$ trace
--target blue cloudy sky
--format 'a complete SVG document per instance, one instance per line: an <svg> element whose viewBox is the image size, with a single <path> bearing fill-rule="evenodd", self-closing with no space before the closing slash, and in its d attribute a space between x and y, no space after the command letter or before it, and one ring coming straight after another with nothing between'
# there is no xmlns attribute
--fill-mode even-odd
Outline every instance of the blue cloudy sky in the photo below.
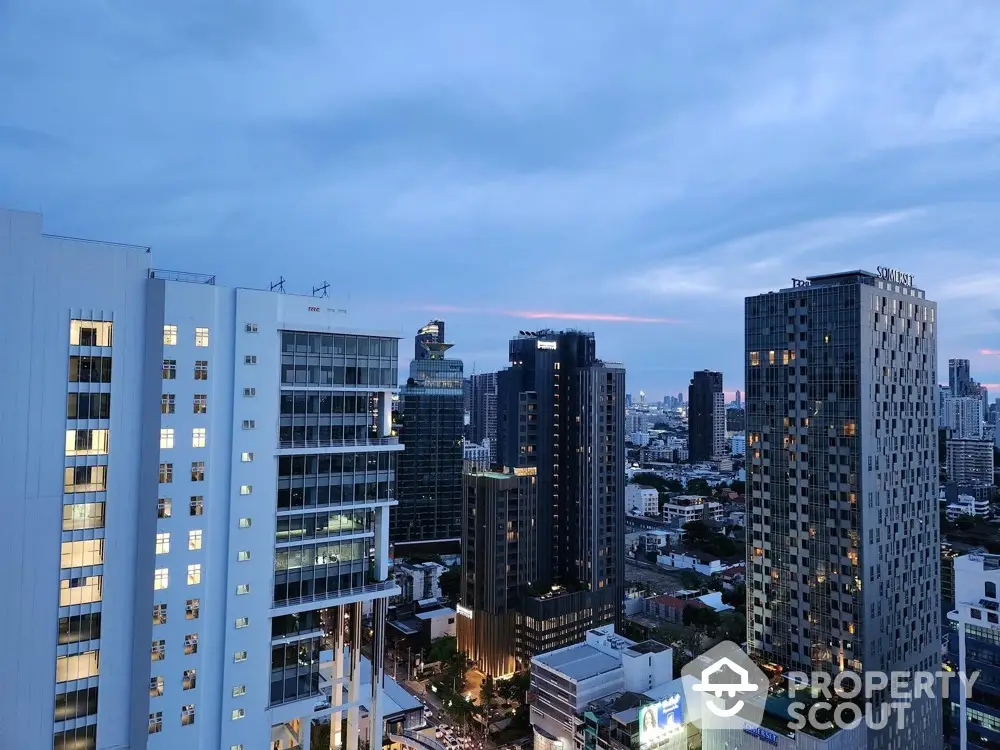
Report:
<svg viewBox="0 0 1000 750"><path fill-rule="evenodd" d="M838 3L629 1L325 2L271 1L0 0L0 206L43 211L48 232L152 245L157 266L217 273L221 283L258 287L284 274L290 290L306 291L325 278L372 327L412 330L440 309L461 357L481 371L504 364L507 337L519 329L572 325L596 331L601 356L627 363L631 389L657 396L681 390L693 368L721 369L729 391L742 385L743 295L785 286L789 277L886 264L912 273L940 306L940 355L970 357L974 376L1000 387L1000 52L996 0ZM571 317L526 317L534 311Z"/></svg>

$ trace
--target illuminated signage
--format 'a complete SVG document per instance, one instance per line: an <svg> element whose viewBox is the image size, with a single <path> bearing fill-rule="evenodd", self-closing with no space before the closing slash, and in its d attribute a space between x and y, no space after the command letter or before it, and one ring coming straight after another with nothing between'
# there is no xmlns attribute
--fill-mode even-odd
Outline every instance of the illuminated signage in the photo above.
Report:
<svg viewBox="0 0 1000 750"><path fill-rule="evenodd" d="M515 467L512 472L517 476L535 476L537 473L537 467Z"/></svg>
<svg viewBox="0 0 1000 750"><path fill-rule="evenodd" d="M887 267L879 266L877 269L878 274L884 279L896 283L908 286L913 286L914 278L912 274L905 273L901 271Z"/></svg>
<svg viewBox="0 0 1000 750"><path fill-rule="evenodd" d="M650 750L664 743L671 737L684 728L682 698L680 694L674 694L657 703L641 708L639 714L639 746L641 750Z"/></svg>
<svg viewBox="0 0 1000 750"><path fill-rule="evenodd" d="M457 605L456 610L458 614L465 617L469 619L473 619L473 611L470 609L461 605Z"/></svg>
<svg viewBox="0 0 1000 750"><path fill-rule="evenodd" d="M762 727L751 724L744 724L743 731L748 734L757 738L774 746L778 746L779 742L777 734Z"/></svg>
<svg viewBox="0 0 1000 750"><path fill-rule="evenodd" d="M538 340L536 345L537 349L544 350L557 350L557 342L551 341L546 341Z"/></svg>

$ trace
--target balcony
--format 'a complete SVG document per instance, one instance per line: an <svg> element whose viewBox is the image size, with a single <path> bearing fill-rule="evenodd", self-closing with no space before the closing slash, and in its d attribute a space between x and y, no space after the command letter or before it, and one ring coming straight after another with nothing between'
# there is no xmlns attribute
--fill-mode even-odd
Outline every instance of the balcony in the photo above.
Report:
<svg viewBox="0 0 1000 750"><path fill-rule="evenodd" d="M356 601L367 599L381 598L379 594L387 592L391 595L401 593L395 579L391 578L385 581L369 583L361 586L291 598L286 598L274 603L272 607L272 615L289 614L312 607L302 605L310 605L320 602L346 599Z"/></svg>
<svg viewBox="0 0 1000 750"><path fill-rule="evenodd" d="M148 273L148 278L153 279L161 279L169 281L202 284L215 285L217 276L213 275L160 269L150 269Z"/></svg>
<svg viewBox="0 0 1000 750"><path fill-rule="evenodd" d="M400 445L398 437L364 437L366 438L343 439L279 439L278 448L282 450L311 449L359 449L375 447Z"/></svg>

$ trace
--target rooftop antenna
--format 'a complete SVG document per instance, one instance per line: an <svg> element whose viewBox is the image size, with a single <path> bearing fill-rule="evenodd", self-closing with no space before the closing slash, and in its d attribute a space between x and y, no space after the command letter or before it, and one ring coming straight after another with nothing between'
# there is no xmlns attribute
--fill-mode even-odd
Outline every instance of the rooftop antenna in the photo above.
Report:
<svg viewBox="0 0 1000 750"><path fill-rule="evenodd" d="M285 293L285 287L284 289L285 280L283 276L281 276L278 281L270 284L270 291L277 291L280 293Z"/></svg>
<svg viewBox="0 0 1000 750"><path fill-rule="evenodd" d="M328 292L329 286L328 282L324 281L322 285L318 287L313 287L312 292L312 296L320 296L325 298L329 296Z"/></svg>

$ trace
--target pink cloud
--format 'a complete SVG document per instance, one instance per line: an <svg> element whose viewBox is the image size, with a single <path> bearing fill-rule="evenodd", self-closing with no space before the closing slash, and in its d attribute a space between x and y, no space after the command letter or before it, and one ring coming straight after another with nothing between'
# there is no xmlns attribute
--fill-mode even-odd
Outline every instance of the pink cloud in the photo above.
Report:
<svg viewBox="0 0 1000 750"><path fill-rule="evenodd" d="M979 354L986 356L1000 356L1000 350L988 349L980 349Z"/></svg>
<svg viewBox="0 0 1000 750"><path fill-rule="evenodd" d="M675 319L652 317L646 317L609 313L602 313L542 311L464 308L449 306L427 306L419 308L430 312L487 315L493 315L533 320L564 320L648 324L676 324L682 322Z"/></svg>

